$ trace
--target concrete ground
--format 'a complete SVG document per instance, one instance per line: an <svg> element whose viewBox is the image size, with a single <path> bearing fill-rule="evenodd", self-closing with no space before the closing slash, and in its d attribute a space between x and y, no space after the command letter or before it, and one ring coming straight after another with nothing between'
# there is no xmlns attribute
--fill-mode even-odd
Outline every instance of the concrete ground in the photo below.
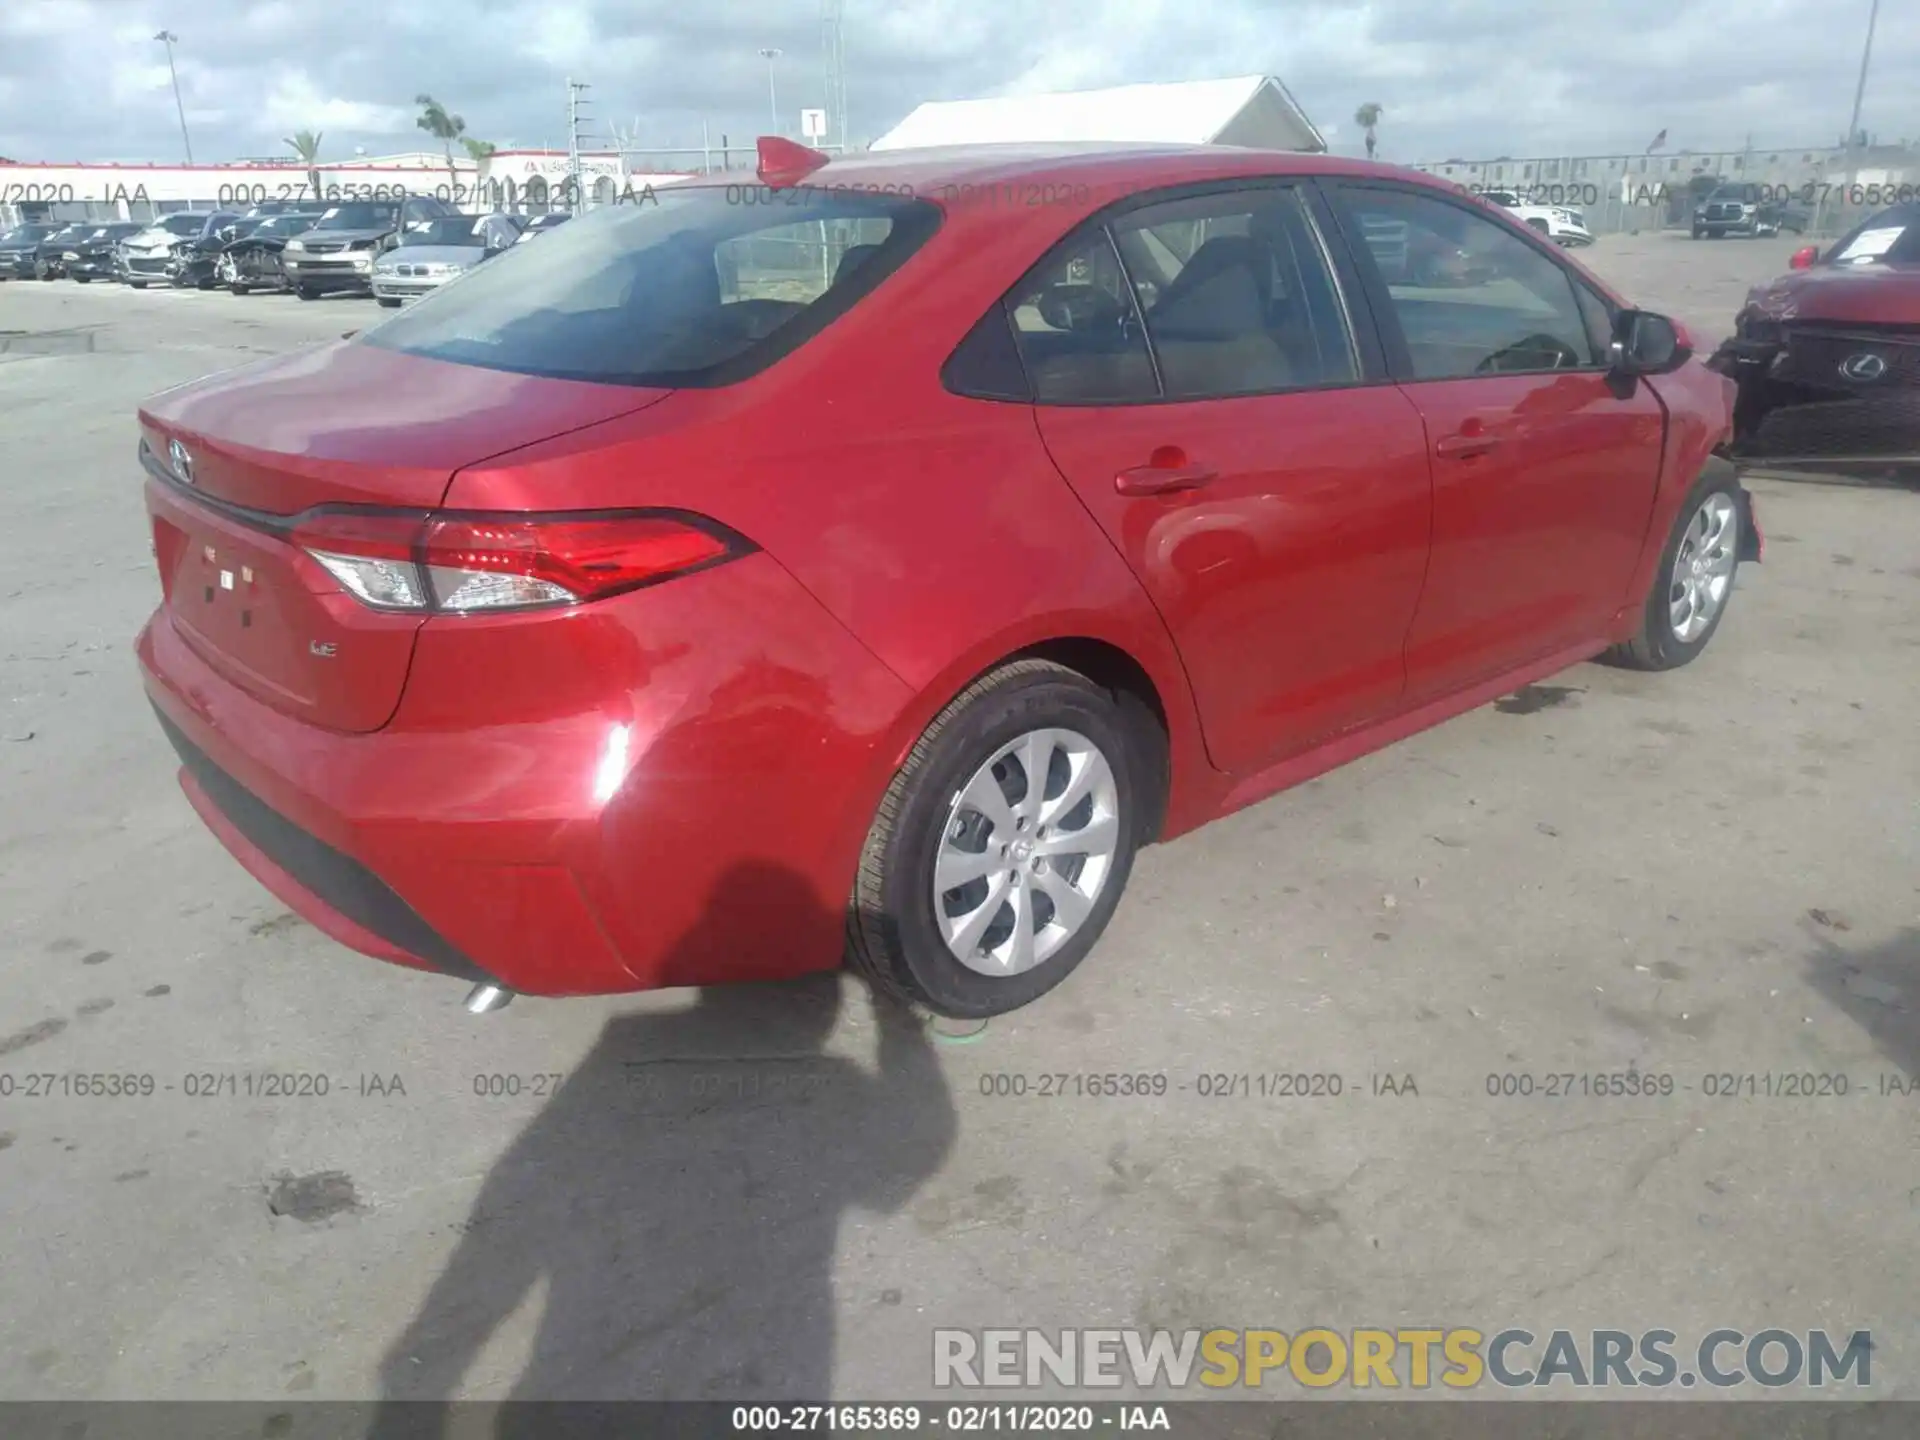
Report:
<svg viewBox="0 0 1920 1440"><path fill-rule="evenodd" d="M968 1038L884 1025L853 984L516 1005L483 1020L459 1010L459 985L358 959L292 918L230 860L190 813L136 680L129 641L157 598L134 458L136 402L162 387L371 322L370 302L0 285L0 1088L0 1229L6 1237L0 1395L8 1398L515 1396L901 1397L930 1395L933 1326L1446 1326L1875 1331L1874 1394L1920 1396L1920 1184L1913 1161L1920 1097L1882 1093L1920 1077L1920 494L1815 483L1756 483L1770 548L1699 664L1658 677L1585 665L1143 856L1112 931L1078 975L1041 1003ZM1636 295L1717 337L1747 285L1781 269L1792 244L1653 237L1607 239L1583 258ZM1489 1074L1627 1072L1674 1077L1666 1098L1492 1098ZM151 1096L35 1095L36 1075L154 1076ZM1053 1076L1145 1075L1146 1096L1040 1095ZM1765 1075L1845 1075L1846 1098L1768 1098ZM1339 1097L1261 1097L1261 1076L1337 1075ZM269 1076L323 1077L328 1094L266 1094ZM1755 1095L1708 1096L1719 1074L1762 1077Z"/></svg>

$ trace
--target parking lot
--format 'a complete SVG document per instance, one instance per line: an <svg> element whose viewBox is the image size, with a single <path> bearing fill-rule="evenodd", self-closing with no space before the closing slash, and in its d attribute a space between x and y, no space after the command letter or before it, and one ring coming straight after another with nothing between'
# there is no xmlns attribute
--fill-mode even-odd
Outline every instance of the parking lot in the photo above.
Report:
<svg viewBox="0 0 1920 1440"><path fill-rule="evenodd" d="M129 650L157 595L135 457L135 405L158 389L375 322L373 302L8 282L0 288L0 1068L0 1218L9 1242L0 1330L0 1394L13 1398L931 1397L934 1326L1362 1327L1873 1330L1873 1395L1920 1398L1920 1184L1920 494L1893 487L1756 479L1767 550L1699 664L1661 676L1584 665L1142 856L1112 931L1061 990L983 1031L902 1024L850 982L515 1005L488 1018L465 1014L458 983L362 960L298 922L232 862L187 807ZM1581 258L1643 303L1678 315L1708 345L1798 242L1609 237ZM1501 1076L1671 1075L1671 1095L1495 1095ZM151 1095L36 1094L30 1075L151 1075ZM1844 1076L1846 1094L1781 1097L1769 1076Z"/></svg>

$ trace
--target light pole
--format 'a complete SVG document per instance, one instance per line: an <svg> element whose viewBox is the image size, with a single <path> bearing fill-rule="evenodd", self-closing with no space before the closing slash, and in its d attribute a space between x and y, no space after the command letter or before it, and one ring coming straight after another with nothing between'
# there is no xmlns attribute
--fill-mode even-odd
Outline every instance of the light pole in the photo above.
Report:
<svg viewBox="0 0 1920 1440"><path fill-rule="evenodd" d="M1865 86L1867 78L1874 32L1876 23L1879 0L1872 0L1867 32L1847 137L1848 148L1850 156L1856 148Z"/></svg>
<svg viewBox="0 0 1920 1440"><path fill-rule="evenodd" d="M757 53L767 61L768 71L770 106L770 117L774 133L779 134L781 130L775 83L775 60L784 53L781 49L774 47L761 47Z"/></svg>
<svg viewBox="0 0 1920 1440"><path fill-rule="evenodd" d="M172 87L181 128L187 164L193 164L190 141L188 134L173 55L173 46L179 39L176 33L163 29L152 38L166 44Z"/></svg>

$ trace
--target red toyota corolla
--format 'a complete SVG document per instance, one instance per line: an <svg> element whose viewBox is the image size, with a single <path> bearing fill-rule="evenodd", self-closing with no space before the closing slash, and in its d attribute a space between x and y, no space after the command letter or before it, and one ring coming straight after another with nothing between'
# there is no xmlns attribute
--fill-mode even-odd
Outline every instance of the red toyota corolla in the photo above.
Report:
<svg viewBox="0 0 1920 1440"><path fill-rule="evenodd" d="M1549 243L1450 187L1380 165L1224 148L979 148L834 160L768 141L758 176L691 181L585 216L359 335L167 391L142 410L142 459L165 600L137 642L147 686L197 812L256 879L348 947L474 982L471 1003L787 976L853 960L879 982L945 1014L987 1016L1033 1001L1079 965L1115 911L1136 851L1604 650L1653 670L1692 660L1721 623L1739 561L1759 555L1748 498L1714 450L1729 429L1730 384L1694 360L1684 330L1625 303Z"/></svg>

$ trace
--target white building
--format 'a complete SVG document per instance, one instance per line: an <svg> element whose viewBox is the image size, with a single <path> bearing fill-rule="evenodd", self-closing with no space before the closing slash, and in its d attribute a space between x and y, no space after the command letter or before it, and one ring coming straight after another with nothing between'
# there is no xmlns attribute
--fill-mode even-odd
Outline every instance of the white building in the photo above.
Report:
<svg viewBox="0 0 1920 1440"><path fill-rule="evenodd" d="M1111 141L1116 142L1216 144L1319 153L1328 149L1325 140L1278 78L1256 75L1205 81L1131 85L1096 90L924 103L870 147L877 151L974 143Z"/></svg>
<svg viewBox="0 0 1920 1440"><path fill-rule="evenodd" d="M244 161L210 165L136 164L101 162L45 163L0 163L0 219L12 221L43 213L55 218L139 219L188 208L243 208L264 201L333 202L408 194L432 194L471 211L502 209L532 213L615 202L630 188L636 193L686 178L682 173L632 173L616 153L594 153L580 157L582 199L576 204L569 193L570 160L565 151L515 150L497 152L481 164L459 157L450 171L444 156L430 152L322 163L310 170L296 161Z"/></svg>

